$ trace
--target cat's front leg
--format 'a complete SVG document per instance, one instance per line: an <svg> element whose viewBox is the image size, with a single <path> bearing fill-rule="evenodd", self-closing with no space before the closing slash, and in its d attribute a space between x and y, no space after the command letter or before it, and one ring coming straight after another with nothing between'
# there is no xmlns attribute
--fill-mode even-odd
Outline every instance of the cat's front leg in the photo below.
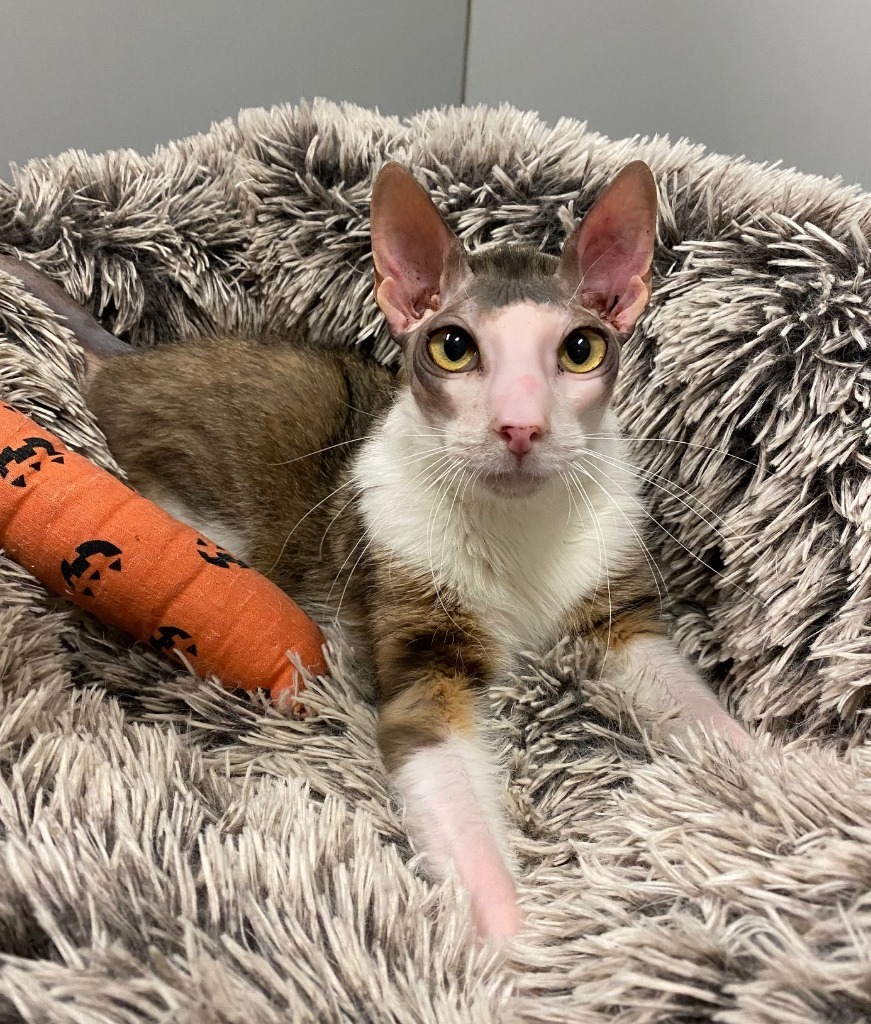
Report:
<svg viewBox="0 0 871 1024"><path fill-rule="evenodd" d="M425 854L427 864L434 877L441 878L454 871L469 895L475 929L481 938L501 942L518 932L522 919L513 878L507 865L499 793L490 759L475 737L473 729L440 724L417 738L422 745L410 748L405 756L395 761L393 780L405 806L407 827ZM381 745L387 757L396 734L406 732L406 710L397 701L384 708ZM428 684L412 684L408 692L408 702L427 705L426 716L440 716L444 692L432 695ZM450 683L448 702L454 701L460 694Z"/></svg>
<svg viewBox="0 0 871 1024"><path fill-rule="evenodd" d="M492 679L495 667L484 631L457 607L447 610L433 594L420 594L417 601L410 600L407 587L404 601L395 593L371 620L379 688L379 745L394 784L403 801L409 832L424 854L430 872L439 879L454 871L469 894L476 931L483 938L501 942L517 932L521 922L514 881L508 866L500 793L496 774L475 722L478 691Z"/></svg>
<svg viewBox="0 0 871 1024"><path fill-rule="evenodd" d="M618 684L630 697L632 702L656 716L666 716L666 730L681 737L701 733L722 737L738 750L745 750L750 738L743 726L731 716L697 672L679 652L671 639L666 636L649 633L624 634L617 631L609 644L602 669L602 677Z"/></svg>

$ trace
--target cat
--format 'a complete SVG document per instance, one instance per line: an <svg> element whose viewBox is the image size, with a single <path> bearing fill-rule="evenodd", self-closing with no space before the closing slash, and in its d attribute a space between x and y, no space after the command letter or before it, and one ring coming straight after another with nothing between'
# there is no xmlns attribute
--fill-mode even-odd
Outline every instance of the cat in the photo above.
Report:
<svg viewBox="0 0 871 1024"><path fill-rule="evenodd" d="M405 808L409 830L436 878L454 870L468 893L477 935L499 943L522 926L495 769L482 736L481 693L507 671L519 650L546 650L567 635L584 644L593 670L657 708L675 712L675 729L702 727L742 747L748 736L674 647L663 624L661 593L642 543L644 512L632 463L610 403L622 350L650 297L657 210L657 187L647 165L634 161L616 176L565 242L559 258L522 245L490 245L468 253L411 173L394 162L383 166L372 189L371 224L376 301L403 356L398 375L351 351L280 339L208 339L117 356L120 343L31 267L24 281L67 319L89 353L88 401L131 485L277 582L317 621L340 620L359 654L374 667L378 694L380 752ZM14 261L3 257L0 268L15 273Z"/></svg>

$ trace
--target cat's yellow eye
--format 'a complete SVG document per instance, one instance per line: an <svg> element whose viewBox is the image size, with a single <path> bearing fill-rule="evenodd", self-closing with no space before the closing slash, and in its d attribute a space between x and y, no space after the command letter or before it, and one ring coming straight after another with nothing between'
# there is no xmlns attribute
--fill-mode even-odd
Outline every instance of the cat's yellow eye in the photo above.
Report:
<svg viewBox="0 0 871 1024"><path fill-rule="evenodd" d="M591 329L577 328L569 333L560 346L558 353L559 362L561 367L573 373L587 373L599 367L604 360L607 350L607 344L603 336Z"/></svg>
<svg viewBox="0 0 871 1024"><path fill-rule="evenodd" d="M437 329L428 336L428 347L429 353L436 365L445 371L457 372L466 369L477 355L477 346L469 333L458 326L451 325Z"/></svg>

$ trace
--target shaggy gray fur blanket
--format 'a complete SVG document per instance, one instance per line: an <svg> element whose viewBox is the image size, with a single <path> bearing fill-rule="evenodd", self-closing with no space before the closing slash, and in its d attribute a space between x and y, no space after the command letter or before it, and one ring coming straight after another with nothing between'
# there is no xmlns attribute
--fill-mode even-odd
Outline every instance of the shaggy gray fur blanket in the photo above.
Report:
<svg viewBox="0 0 871 1024"><path fill-rule="evenodd" d="M519 239L556 251L565 230L623 163L641 156L651 164L662 194L653 302L629 347L619 390L620 413L650 487L651 549L676 606L675 637L760 740L745 758L707 742L687 750L667 742L584 670L578 654L565 644L543 657L525 656L492 699L493 735L504 762L505 794L528 922L522 936L503 953L476 947L457 886L429 882L406 838L375 748L372 686L337 635L331 676L308 689L319 716L300 723L260 701L191 679L47 593L22 569L0 557L0 1020L36 1022L508 1022L845 1022L871 1019L871 755L867 744L871 647L871 447L871 198L827 180L714 155L663 139L610 141L569 120L550 128L513 108L431 111L404 122L350 106L322 104L252 111L153 153L70 154L29 164L0 189L0 245L40 264L116 333L140 346L206 332L309 331L387 361L395 357L372 299L367 202L375 170L389 156L414 168L467 244ZM60 321L9 278L0 274L0 393L103 466L117 469L80 394L82 361Z"/></svg>

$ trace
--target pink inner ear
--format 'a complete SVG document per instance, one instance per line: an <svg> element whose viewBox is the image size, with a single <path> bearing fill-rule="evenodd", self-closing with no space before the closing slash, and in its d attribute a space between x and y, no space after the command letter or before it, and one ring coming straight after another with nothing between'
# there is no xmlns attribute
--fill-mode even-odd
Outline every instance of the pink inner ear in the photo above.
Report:
<svg viewBox="0 0 871 1024"><path fill-rule="evenodd" d="M422 319L426 314L428 308L437 308L437 298L426 294L425 290L420 290L416 297L399 283L395 277L387 277L377 286L376 300L387 320L390 331L394 335L404 333L411 324Z"/></svg>
<svg viewBox="0 0 871 1024"><path fill-rule="evenodd" d="M649 284L656 225L656 188L649 167L636 161L626 167L599 198L565 245L561 272L573 287L579 289L584 303L625 332L631 330L649 298Z"/></svg>
<svg viewBox="0 0 871 1024"><path fill-rule="evenodd" d="M455 236L447 227L431 199L406 170L397 164L391 163L385 166L379 174L373 189L371 212L372 249L376 272L376 298L393 333L403 332L415 320L420 319L427 309L435 308L444 269L454 246L459 244Z"/></svg>
<svg viewBox="0 0 871 1024"><path fill-rule="evenodd" d="M622 294L632 278L645 276L650 266L653 246L643 237L644 229L640 225L614 224L593 225L598 233L586 239L579 239L579 258L583 292Z"/></svg>

